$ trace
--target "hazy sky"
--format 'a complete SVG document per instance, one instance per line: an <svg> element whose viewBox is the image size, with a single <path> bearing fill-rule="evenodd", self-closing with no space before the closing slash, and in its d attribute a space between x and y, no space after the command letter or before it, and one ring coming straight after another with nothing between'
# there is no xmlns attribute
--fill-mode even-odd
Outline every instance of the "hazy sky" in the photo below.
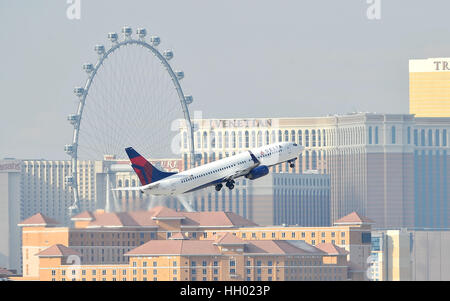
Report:
<svg viewBox="0 0 450 301"><path fill-rule="evenodd" d="M365 13L369 5L365 0L315 0L303 1L229 0L225 1L195 0L137 1L81 0L81 20L69 20L66 16L67 4L65 0L47 1L0 0L0 57L1 61L0 84L0 157L64 159L63 145L71 141L72 127L66 120L67 115L76 111L76 101L72 87L84 84L86 76L81 67L84 62L95 62L94 45L100 43L109 44L106 38L108 32L121 30L122 26L142 27L162 37L162 48L169 47L175 50L174 65L186 73L182 85L185 91L193 94L195 101L190 110L203 110L203 117L258 117L317 116L355 111L365 111L389 113L408 113L408 58L450 57L450 0L381 0L381 20L368 20Z"/></svg>

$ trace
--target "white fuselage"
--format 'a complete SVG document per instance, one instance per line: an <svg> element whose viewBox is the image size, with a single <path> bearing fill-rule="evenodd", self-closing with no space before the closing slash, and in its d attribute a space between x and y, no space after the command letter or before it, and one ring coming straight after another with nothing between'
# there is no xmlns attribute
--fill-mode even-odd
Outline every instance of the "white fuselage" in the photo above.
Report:
<svg viewBox="0 0 450 301"><path fill-rule="evenodd" d="M156 195L176 195L181 194L238 178L238 177L245 176L254 168L260 166L265 166L270 167L285 162L295 160L299 155L303 147L291 142L281 142L256 148L200 166L181 172L158 181L151 184L151 187L142 186L142 191L149 194ZM251 153L257 160L252 159Z"/></svg>

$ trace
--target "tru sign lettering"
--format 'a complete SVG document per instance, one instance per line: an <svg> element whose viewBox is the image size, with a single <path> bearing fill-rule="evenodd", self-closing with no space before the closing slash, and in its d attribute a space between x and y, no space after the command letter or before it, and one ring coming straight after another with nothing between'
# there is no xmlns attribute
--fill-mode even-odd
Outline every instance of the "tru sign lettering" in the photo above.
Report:
<svg viewBox="0 0 450 301"><path fill-rule="evenodd" d="M447 61L434 61L433 63L435 64L436 70L437 71L446 70L450 70L449 65Z"/></svg>

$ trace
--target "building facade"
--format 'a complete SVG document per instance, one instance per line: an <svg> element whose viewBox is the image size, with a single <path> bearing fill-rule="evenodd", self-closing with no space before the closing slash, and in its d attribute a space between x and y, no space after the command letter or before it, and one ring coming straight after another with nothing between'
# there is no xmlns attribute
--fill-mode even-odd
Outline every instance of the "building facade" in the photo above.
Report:
<svg viewBox="0 0 450 301"><path fill-rule="evenodd" d="M285 164L273 167L271 172L288 173L308 173L328 174L330 178L330 200L331 204L330 223L353 211L358 211L374 220L378 227L389 227L425 225L435 227L444 227L448 224L449 214L447 203L450 196L447 188L449 184L448 169L450 118L419 118L406 114L388 114L356 113L346 115L309 118L202 119L194 120L196 130L194 139L198 164L232 155L250 148L283 141L292 141L304 146L305 150L298 158L295 169L291 169ZM181 126L183 161L189 162L186 129Z"/></svg>
<svg viewBox="0 0 450 301"><path fill-rule="evenodd" d="M302 242L278 241L255 241L247 242L234 237L230 234L216 235L215 240L190 240L182 237L175 239L150 241L124 255L129 258L128 264L104 265L76 265L68 264L71 256L80 256L78 252L62 245L54 245L38 253L40 270L39 275L39 280L44 281L240 281L300 281L304 280L323 281L339 281L348 280L348 263L346 257L346 251L331 244L323 244L313 247Z"/></svg>
<svg viewBox="0 0 450 301"><path fill-rule="evenodd" d="M447 255L450 247L450 231L447 229L414 229L402 228L404 229L377 230L372 233L372 248L370 260L372 266L369 277L374 280L383 281L450 281L450 260Z"/></svg>
<svg viewBox="0 0 450 301"><path fill-rule="evenodd" d="M181 212L165 207L157 207L147 211L109 213L100 211L92 212L87 211L73 217L74 228L59 226L57 222L40 214L31 217L21 223L23 239L22 251L23 261L23 280L40 279L40 256L35 256L55 245L59 244L69 248L78 254L79 264L98 268L132 264L129 259L131 255L149 257L158 255L175 256L175 254L158 254L154 248L161 251L161 246L155 244L170 240L178 241L182 240L196 241L205 241L208 250L217 250L213 245L218 235L226 235L251 247L246 252L243 248L239 256L246 262L249 250L257 248L262 249L276 241L290 241L298 248L327 250L327 254L336 253L343 255L348 262L346 279L364 280L365 263L370 251L370 233L373 222L354 213L337 221L332 227L269 226L260 226L231 212ZM266 251L264 256L277 253ZM239 279L246 280L245 272ZM298 280L300 276L296 274L291 276ZM201 255L192 251L191 256ZM193 244L193 250L197 250L197 245ZM321 277L312 274L307 277ZM257 247L249 246L255 242ZM171 251L166 245L165 251ZM142 253L140 247L147 251ZM240 264L239 268L247 266ZM273 244L269 249L275 248Z"/></svg>
<svg viewBox="0 0 450 301"><path fill-rule="evenodd" d="M410 114L414 114L418 117L450 117L450 58L429 58L427 59L415 59L409 61L409 76Z"/></svg>
<svg viewBox="0 0 450 301"><path fill-rule="evenodd" d="M326 226L330 226L330 181L328 175L316 174L272 173L254 180L249 180L244 178L236 179L235 187L232 191L225 187L219 192L212 186L189 194L168 198L164 204L170 208L184 210L183 206L177 199L184 198L195 211L226 211L233 212L261 225L277 225Z"/></svg>

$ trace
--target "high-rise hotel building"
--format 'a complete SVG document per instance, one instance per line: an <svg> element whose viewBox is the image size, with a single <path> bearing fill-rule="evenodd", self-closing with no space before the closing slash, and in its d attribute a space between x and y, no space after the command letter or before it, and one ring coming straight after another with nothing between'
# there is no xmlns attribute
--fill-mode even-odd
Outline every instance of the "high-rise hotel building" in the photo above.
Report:
<svg viewBox="0 0 450 301"><path fill-rule="evenodd" d="M409 114L391 114L357 113L323 117L285 118L211 119L194 120L195 128L194 139L197 160L204 163L232 155L247 149L281 141L292 141L304 146L305 150L299 156L294 170L286 164L273 167L272 171L280 173L304 173L327 174L330 178L331 222L355 210L375 221L377 227L417 226L422 227L449 227L449 205L448 207L450 181L449 172L449 148L450 118L419 118ZM183 160L189 162L186 130L181 124Z"/></svg>
<svg viewBox="0 0 450 301"><path fill-rule="evenodd" d="M430 58L426 59L415 59L409 61L409 75L410 107L410 114L414 114L418 117L450 117L450 58Z"/></svg>

